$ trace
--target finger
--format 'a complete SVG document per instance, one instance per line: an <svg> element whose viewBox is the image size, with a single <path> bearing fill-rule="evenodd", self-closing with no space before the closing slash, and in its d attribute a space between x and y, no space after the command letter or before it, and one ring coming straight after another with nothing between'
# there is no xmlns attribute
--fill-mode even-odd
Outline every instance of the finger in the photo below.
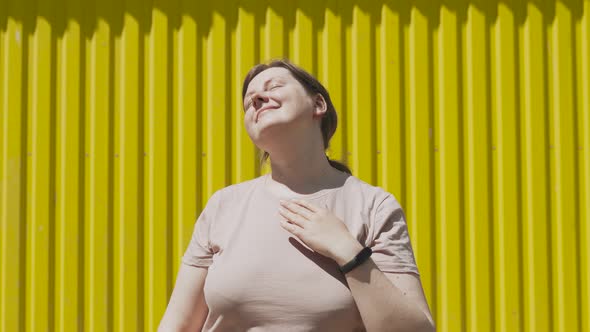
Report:
<svg viewBox="0 0 590 332"><path fill-rule="evenodd" d="M283 220L281 220L280 223L281 227L282 227L286 230L292 234L297 236L299 238L301 230L302 229L298 226Z"/></svg>
<svg viewBox="0 0 590 332"><path fill-rule="evenodd" d="M280 215L282 216L290 222L300 227L304 227L304 226L308 221L301 216L290 211L285 208L281 207L280 206L279 211Z"/></svg>
<svg viewBox="0 0 590 332"><path fill-rule="evenodd" d="M293 201L294 202L285 201L281 201L281 205L285 208L292 212L297 214L308 220L311 219L312 215L311 211L308 209L300 205Z"/></svg>
<svg viewBox="0 0 590 332"><path fill-rule="evenodd" d="M316 213L320 211L320 208L306 201L298 199L295 199L292 201L312 212Z"/></svg>

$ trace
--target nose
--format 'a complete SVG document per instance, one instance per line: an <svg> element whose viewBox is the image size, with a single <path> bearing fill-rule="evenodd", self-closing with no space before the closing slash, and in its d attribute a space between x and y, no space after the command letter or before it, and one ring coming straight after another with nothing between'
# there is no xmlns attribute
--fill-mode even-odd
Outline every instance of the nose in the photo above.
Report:
<svg viewBox="0 0 590 332"><path fill-rule="evenodd" d="M262 92L257 92L252 95L252 102L255 109L259 109L264 103L268 102L269 99L266 93Z"/></svg>

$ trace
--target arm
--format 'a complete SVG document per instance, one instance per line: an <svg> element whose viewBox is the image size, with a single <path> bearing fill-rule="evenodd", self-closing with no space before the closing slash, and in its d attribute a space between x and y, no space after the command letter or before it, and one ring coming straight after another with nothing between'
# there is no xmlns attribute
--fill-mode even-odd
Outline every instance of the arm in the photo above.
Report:
<svg viewBox="0 0 590 332"><path fill-rule="evenodd" d="M370 259L346 274L346 279L367 331L434 331L435 329L422 289L419 278L409 273L388 273L387 276L376 266L374 260ZM340 267L351 260L363 247L351 234L344 223L329 211L318 207L301 200L295 200L288 202L282 202L283 208L278 211L284 218L281 222L281 226L294 235L315 251L334 260ZM400 233L392 235L397 237L404 236L405 224L398 224L404 229L389 227L390 231ZM379 239L383 243L388 244L390 234L383 233L385 239ZM394 203L387 206L392 212L399 211ZM386 216L396 216L389 211Z"/></svg>
<svg viewBox="0 0 590 332"><path fill-rule="evenodd" d="M171 296L168 306L158 329L159 332L170 331L198 331L202 328L208 313L208 308L204 298L203 289L208 270L209 269L190 266L185 264L181 264L174 289Z"/></svg>
<svg viewBox="0 0 590 332"><path fill-rule="evenodd" d="M411 273L384 273L378 269L373 260L369 259L345 275L348 284L367 331L436 331L422 288L419 277ZM363 247L359 244L351 247L348 256L354 257ZM336 262L341 266L351 259L336 258Z"/></svg>

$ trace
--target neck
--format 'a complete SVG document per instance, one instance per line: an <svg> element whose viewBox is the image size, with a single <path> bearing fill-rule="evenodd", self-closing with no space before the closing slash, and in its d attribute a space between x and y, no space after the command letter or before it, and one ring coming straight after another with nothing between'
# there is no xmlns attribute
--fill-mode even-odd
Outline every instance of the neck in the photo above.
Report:
<svg viewBox="0 0 590 332"><path fill-rule="evenodd" d="M292 191L302 194L308 194L326 188L340 185L343 178L343 173L335 169L330 165L322 148L317 146L311 149L301 145L294 146L291 148L273 152L271 154L272 180L287 187Z"/></svg>

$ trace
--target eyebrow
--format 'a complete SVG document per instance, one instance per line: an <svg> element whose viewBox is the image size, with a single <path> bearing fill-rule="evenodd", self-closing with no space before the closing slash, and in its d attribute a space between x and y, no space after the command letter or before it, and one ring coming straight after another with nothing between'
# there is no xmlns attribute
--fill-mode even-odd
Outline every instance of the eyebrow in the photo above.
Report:
<svg viewBox="0 0 590 332"><path fill-rule="evenodd" d="M264 87L266 90L266 88L272 81L277 79L281 79L283 77L272 77L268 79L264 82ZM244 96L244 100L245 100L254 93L254 91L250 91Z"/></svg>

